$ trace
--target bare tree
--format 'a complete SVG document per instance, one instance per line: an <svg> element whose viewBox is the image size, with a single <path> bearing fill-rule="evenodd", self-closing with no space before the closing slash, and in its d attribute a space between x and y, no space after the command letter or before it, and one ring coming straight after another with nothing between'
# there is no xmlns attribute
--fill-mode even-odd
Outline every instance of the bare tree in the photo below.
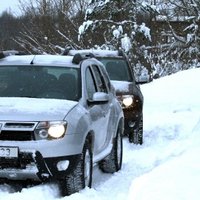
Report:
<svg viewBox="0 0 200 200"><path fill-rule="evenodd" d="M80 49L80 44L78 44L78 28L83 20L83 14L86 9L87 4L85 0L74 0L76 1L68 0L30 0L24 1L20 0L21 9L23 14L24 18L28 19L24 24L23 28L19 37L15 38L15 41L27 50L28 48L30 52L43 53L58 53L66 46L72 46Z"/></svg>
<svg viewBox="0 0 200 200"><path fill-rule="evenodd" d="M160 45L160 49L161 51L159 60L166 61L162 64L167 63L172 69L174 64L169 64L169 62L177 63L178 67L174 70L176 71L193 67L197 64L200 57L200 28L199 30L200 22L200 4L199 0L165 0L166 4L163 4L160 11L160 18L165 26L163 29L162 34L166 36L171 39L164 44Z"/></svg>
<svg viewBox="0 0 200 200"><path fill-rule="evenodd" d="M14 37L19 34L20 28L20 24L18 19L10 13L6 11L5 12L4 11L0 17L0 39L1 37L0 44L0 50L13 49L17 48L17 43L16 45L13 41L13 37Z"/></svg>

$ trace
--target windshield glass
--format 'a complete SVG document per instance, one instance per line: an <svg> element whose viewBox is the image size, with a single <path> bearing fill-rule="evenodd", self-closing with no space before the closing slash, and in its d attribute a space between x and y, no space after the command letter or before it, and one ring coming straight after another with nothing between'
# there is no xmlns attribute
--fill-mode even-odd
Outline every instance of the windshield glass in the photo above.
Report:
<svg viewBox="0 0 200 200"><path fill-rule="evenodd" d="M124 81L132 81L132 78L130 70L125 60L114 58L98 58L98 60L102 62L104 65L106 69L111 80Z"/></svg>
<svg viewBox="0 0 200 200"><path fill-rule="evenodd" d="M80 97L80 93L79 69L77 68L56 67L40 66L0 66L0 97L19 97L42 98L64 99L69 100L78 100Z"/></svg>

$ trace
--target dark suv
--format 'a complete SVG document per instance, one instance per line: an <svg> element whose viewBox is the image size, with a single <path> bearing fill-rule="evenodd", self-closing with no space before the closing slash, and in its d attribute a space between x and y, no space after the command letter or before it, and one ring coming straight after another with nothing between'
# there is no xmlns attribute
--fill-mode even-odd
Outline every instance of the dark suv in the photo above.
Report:
<svg viewBox="0 0 200 200"><path fill-rule="evenodd" d="M143 96L139 86L139 82L136 82L132 67L131 66L125 53L121 51L99 50L93 50L87 49L89 50L67 50L62 54L69 55L74 55L78 53L87 57L94 57L103 63L107 71L113 85L116 91L117 96L119 101L120 102L124 112L125 122L125 129L124 133L128 136L130 143L141 144L143 143Z"/></svg>

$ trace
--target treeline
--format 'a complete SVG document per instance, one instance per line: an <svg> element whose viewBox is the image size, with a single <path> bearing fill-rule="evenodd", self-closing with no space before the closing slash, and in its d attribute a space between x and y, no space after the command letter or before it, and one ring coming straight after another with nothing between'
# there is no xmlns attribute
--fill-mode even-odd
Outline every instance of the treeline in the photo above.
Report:
<svg viewBox="0 0 200 200"><path fill-rule="evenodd" d="M28 53L50 53L52 54L59 53L61 49L68 45L74 48L80 48L81 46L78 41L78 30L79 26L83 23L85 12L87 8L87 1L83 0L30 0L23 3L21 0L20 5L22 14L19 16L15 16L10 12L4 12L0 17L0 34L1 38L0 43L0 50L13 49L19 49L27 52Z"/></svg>
<svg viewBox="0 0 200 200"><path fill-rule="evenodd" d="M200 4L199 0L189 0L193 3L188 3L188 0L157 0L152 1L134 0L37 0L28 0L24 1L20 0L21 16L15 16L10 12L4 12L0 17L0 50L15 49L21 50L28 53L41 54L49 53L52 54L60 53L66 48L72 48L76 49L87 48L116 49L122 48L127 52L135 69L140 71L143 66L147 68L150 74L157 70L157 76L163 76L184 69L199 65L200 49L200 20L199 16Z"/></svg>
<svg viewBox="0 0 200 200"><path fill-rule="evenodd" d="M21 23L19 19L14 16L11 13L5 12L0 16L0 50L13 49L18 48L18 46L14 41L13 39L17 36L19 35Z"/></svg>

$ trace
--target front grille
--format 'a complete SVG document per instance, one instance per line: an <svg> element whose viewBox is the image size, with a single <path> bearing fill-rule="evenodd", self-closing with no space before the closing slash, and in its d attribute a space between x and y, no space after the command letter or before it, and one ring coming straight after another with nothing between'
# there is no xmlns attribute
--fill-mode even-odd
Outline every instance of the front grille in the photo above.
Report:
<svg viewBox="0 0 200 200"><path fill-rule="evenodd" d="M35 123L7 123L3 126L6 128L15 128L22 129L33 128L35 125Z"/></svg>
<svg viewBox="0 0 200 200"><path fill-rule="evenodd" d="M34 140L34 135L33 131L10 131L2 130L0 133L0 140L9 141L29 141Z"/></svg>

